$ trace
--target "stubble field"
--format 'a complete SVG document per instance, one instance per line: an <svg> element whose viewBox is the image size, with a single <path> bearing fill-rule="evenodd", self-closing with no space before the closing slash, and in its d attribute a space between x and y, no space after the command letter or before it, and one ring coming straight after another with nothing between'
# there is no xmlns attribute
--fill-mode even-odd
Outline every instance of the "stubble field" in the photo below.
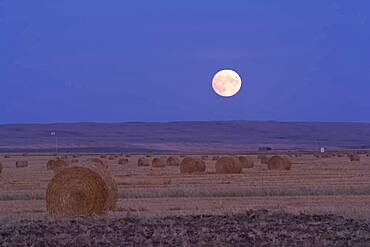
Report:
<svg viewBox="0 0 370 247"><path fill-rule="evenodd" d="M97 229L105 224L125 235L120 242L142 244L157 238L158 242L149 242L155 245L177 244L176 240L193 245L210 243L210 245L240 243L270 244L275 243L299 244L306 242L301 239L296 242L287 240L295 238L288 225L296 226L298 232L309 234L304 239L312 244L349 243L362 245L369 240L370 198L370 158L363 154L360 161L351 162L348 157L317 158L310 154L290 158L293 164L290 171L271 171L253 155L254 167L246 169L240 174L216 174L212 154L204 158L207 168L205 173L188 175L180 174L178 166L167 166L162 168L146 167L138 167L137 160L146 155L130 155L128 164L122 165L118 164L119 155L108 154L105 158L109 165L109 169L119 187L119 199L116 209L105 216L96 218ZM70 220L50 218L46 213L45 196L46 188L54 173L46 170L46 162L55 156L29 155L13 155L1 159L3 170L0 176L0 221L5 222L0 229L0 239L9 244L10 239L18 238L26 246L41 231L41 239L46 242L48 237L68 233L73 238L63 241L69 245L76 244L84 228L89 229L90 239L104 233L90 229L92 219L80 219L76 232L63 233L63 224L70 224ZM91 245L105 245L117 241L117 235L107 232L107 242L94 240ZM100 154L78 154L76 158L69 154L68 159L78 159L82 161L92 157L100 157ZM17 160L28 160L29 166L17 169L15 165ZM158 235L166 239L179 236L169 242L160 242ZM23 229L14 236L13 227ZM325 221L319 220L311 215L320 215ZM205 231L205 239L199 235L199 231ZM220 239L211 243L217 235ZM39 229L49 229L48 224L52 230L43 231ZM145 227L149 232L141 233ZM29 235L36 230L35 236ZM127 236L136 237L136 241ZM162 154L159 156L170 157ZM118 229L121 223L122 229ZM332 242L338 240L342 242Z"/></svg>

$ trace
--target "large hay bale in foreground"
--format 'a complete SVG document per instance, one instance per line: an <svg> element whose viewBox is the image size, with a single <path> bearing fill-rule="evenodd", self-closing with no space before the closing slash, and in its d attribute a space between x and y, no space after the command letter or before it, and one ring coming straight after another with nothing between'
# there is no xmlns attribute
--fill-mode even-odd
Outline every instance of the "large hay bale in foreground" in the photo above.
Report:
<svg viewBox="0 0 370 247"><path fill-rule="evenodd" d="M67 161L61 159L58 159L54 160L49 160L47 163L47 169L48 171L51 170L55 172L57 172L61 170L62 169L63 169L69 165Z"/></svg>
<svg viewBox="0 0 370 247"><path fill-rule="evenodd" d="M172 156L168 158L167 161L167 166L179 166L180 164L180 159L178 157L174 157Z"/></svg>
<svg viewBox="0 0 370 247"><path fill-rule="evenodd" d="M163 158L157 157L153 159L152 162L152 167L157 168L165 167L166 166L166 162Z"/></svg>
<svg viewBox="0 0 370 247"><path fill-rule="evenodd" d="M248 157L242 156L241 157L240 155L239 160L241 164L242 168L252 168L254 167L254 163L253 159Z"/></svg>
<svg viewBox="0 0 370 247"><path fill-rule="evenodd" d="M356 161L360 161L361 159L361 157L357 154L353 154L349 155L350 161L353 161L351 162Z"/></svg>
<svg viewBox="0 0 370 247"><path fill-rule="evenodd" d="M73 166L64 169L55 175L49 183L46 194L46 204L48 212L53 215L74 216L80 216L99 215L115 208L117 200L117 186L113 178L107 171L95 166Z"/></svg>
<svg viewBox="0 0 370 247"><path fill-rule="evenodd" d="M189 174L193 173L197 173L204 172L206 169L205 162L200 159L190 157L186 157L181 161L180 166L180 173L189 173Z"/></svg>
<svg viewBox="0 0 370 247"><path fill-rule="evenodd" d="M16 167L19 168L28 167L28 161L24 160L19 160L17 161L16 162Z"/></svg>
<svg viewBox="0 0 370 247"><path fill-rule="evenodd" d="M290 170L292 165L291 164L290 160L286 157L282 156L280 156L274 155L276 156L272 156L267 162L267 165L269 170Z"/></svg>
<svg viewBox="0 0 370 247"><path fill-rule="evenodd" d="M97 166L104 169L108 169L108 162L105 160L104 160L97 158L93 158L89 159L85 162L83 163L87 164L85 163Z"/></svg>
<svg viewBox="0 0 370 247"><path fill-rule="evenodd" d="M126 158L122 158L118 160L118 164L123 165L125 165L129 163L129 160Z"/></svg>
<svg viewBox="0 0 370 247"><path fill-rule="evenodd" d="M227 174L236 173L240 173L242 172L242 168L241 163L239 159L235 157L228 157L224 156L226 157L222 157L217 160L215 166L216 173Z"/></svg>
<svg viewBox="0 0 370 247"><path fill-rule="evenodd" d="M144 158L139 158L138 161L138 166L150 166L150 159Z"/></svg>

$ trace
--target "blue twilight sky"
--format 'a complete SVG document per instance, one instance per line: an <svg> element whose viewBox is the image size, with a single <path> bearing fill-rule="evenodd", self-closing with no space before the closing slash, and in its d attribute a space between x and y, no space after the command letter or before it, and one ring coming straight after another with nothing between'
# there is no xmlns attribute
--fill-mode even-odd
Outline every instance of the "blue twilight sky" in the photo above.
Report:
<svg viewBox="0 0 370 247"><path fill-rule="evenodd" d="M108 1L76 0L55 1L45 0L0 0L0 123L59 122L95 121L100 122L139 121L213 120L245 119L249 120L328 121L357 121L370 122L370 1L326 0L299 1L295 0L269 1L252 0L226 1L209 0L187 1L160 0L134 1L112 0ZM235 69L241 76L243 80L242 90L233 98L221 98L212 91L211 80L214 73L223 68Z"/></svg>

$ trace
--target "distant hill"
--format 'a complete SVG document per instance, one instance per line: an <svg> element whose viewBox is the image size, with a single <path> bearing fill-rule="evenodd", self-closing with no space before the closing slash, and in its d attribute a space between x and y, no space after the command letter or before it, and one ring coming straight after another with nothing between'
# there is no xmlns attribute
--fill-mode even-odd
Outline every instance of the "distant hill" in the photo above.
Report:
<svg viewBox="0 0 370 247"><path fill-rule="evenodd" d="M274 149L316 150L321 146L334 149L370 148L370 124L364 123L336 123L302 122L249 121L211 121L207 122L174 122L162 123L150 122L106 123L71 123L49 124L22 124L0 125L0 151L4 152L15 151L23 152L40 151L52 151L55 147L55 138L49 134L54 130L58 137L58 146L63 151L97 151L106 152L110 151L147 152L158 152L162 151L183 152L233 152L255 151L262 147L270 147Z"/></svg>

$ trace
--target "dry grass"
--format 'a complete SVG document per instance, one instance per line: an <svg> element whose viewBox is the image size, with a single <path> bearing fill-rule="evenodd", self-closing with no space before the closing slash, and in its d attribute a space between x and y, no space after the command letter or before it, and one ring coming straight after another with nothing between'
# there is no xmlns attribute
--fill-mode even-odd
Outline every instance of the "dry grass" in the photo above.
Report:
<svg viewBox="0 0 370 247"><path fill-rule="evenodd" d="M369 187L370 173L370 158L362 154L359 162L350 162L348 158L332 157L318 160L311 155L290 158L293 165L291 171L279 170L267 170L266 165L259 162L256 155L247 156L254 160L254 168L244 170L239 174L216 174L215 163L211 158L203 162L207 172L188 174L181 174L177 166L167 166L162 169L155 169L150 167L138 167L137 163L140 156L132 155L127 165L121 167L117 164L112 164L107 168L116 181L119 189L119 207L133 207L137 204L144 208L147 215L160 213L164 215L178 213L184 214L197 213L211 213L218 210L225 211L235 210L239 212L248 208L271 208L280 206L292 210L317 210L335 205L343 211L348 209L348 215L353 211L365 209L370 201ZM8 159L2 159L3 168L0 180L0 216L13 212L19 214L30 212L45 212L45 206L43 202L48 184L54 174L45 170L45 163L51 156L42 156L28 155L29 168L16 170L14 164L16 160L21 159L19 155L13 155ZM79 154L79 160L87 160L94 156ZM181 206L182 211L167 210ZM199 159L202 155L192 155L190 158ZM232 198L233 204L227 203ZM164 203L169 205L163 208Z"/></svg>

